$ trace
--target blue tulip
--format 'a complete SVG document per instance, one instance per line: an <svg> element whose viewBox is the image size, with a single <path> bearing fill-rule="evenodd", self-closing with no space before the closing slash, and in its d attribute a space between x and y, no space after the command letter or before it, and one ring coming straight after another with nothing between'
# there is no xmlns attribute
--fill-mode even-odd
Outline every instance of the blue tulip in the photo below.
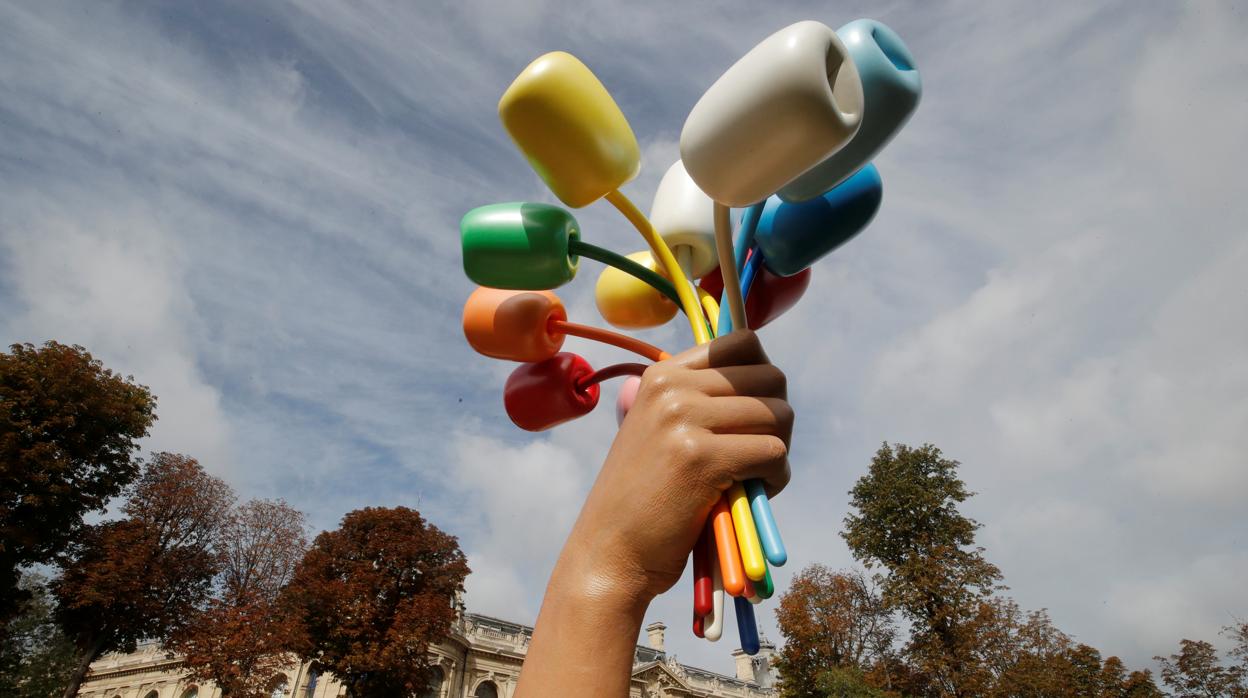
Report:
<svg viewBox="0 0 1248 698"><path fill-rule="evenodd" d="M794 275L854 237L868 225L878 211L882 198L882 181L876 166L868 164L842 183L814 199L798 203L785 202L777 196L768 197L754 238L769 271L781 276Z"/></svg>
<svg viewBox="0 0 1248 698"><path fill-rule="evenodd" d="M784 201L797 202L813 199L843 182L874 158L901 129L917 107L922 92L920 76L909 50L897 34L883 23L869 19L857 19L838 29L837 34L846 46L859 73L863 88L864 110L862 123L857 133L847 145L779 190L778 194Z"/></svg>

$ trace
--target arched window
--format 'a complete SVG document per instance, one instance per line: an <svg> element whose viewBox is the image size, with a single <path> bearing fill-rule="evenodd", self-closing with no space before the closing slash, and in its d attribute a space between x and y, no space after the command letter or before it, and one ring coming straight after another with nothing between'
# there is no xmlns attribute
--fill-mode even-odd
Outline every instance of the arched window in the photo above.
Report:
<svg viewBox="0 0 1248 698"><path fill-rule="evenodd" d="M288 682L285 676L280 675L271 680L270 698L284 698L287 696L288 686Z"/></svg>
<svg viewBox="0 0 1248 698"><path fill-rule="evenodd" d="M315 664L309 668L308 672L306 688L305 694L305 698L312 698L316 689L320 673Z"/></svg>
<svg viewBox="0 0 1248 698"><path fill-rule="evenodd" d="M474 692L474 698L498 698L498 692L497 687L492 681L486 681L479 685Z"/></svg>
<svg viewBox="0 0 1248 698"><path fill-rule="evenodd" d="M422 694L422 698L440 698L442 685L445 679L445 674L441 667L436 666L432 667L429 682L426 691Z"/></svg>
<svg viewBox="0 0 1248 698"><path fill-rule="evenodd" d="M198 698L198 686L191 686L182 693L181 698Z"/></svg>
<svg viewBox="0 0 1248 698"><path fill-rule="evenodd" d="M153 690L145 694L144 698L159 698L159 695L157 691Z"/></svg>

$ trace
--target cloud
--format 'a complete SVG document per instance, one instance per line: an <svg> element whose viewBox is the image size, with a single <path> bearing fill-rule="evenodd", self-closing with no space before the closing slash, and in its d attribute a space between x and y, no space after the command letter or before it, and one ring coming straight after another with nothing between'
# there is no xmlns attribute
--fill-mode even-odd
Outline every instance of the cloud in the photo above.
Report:
<svg viewBox="0 0 1248 698"><path fill-rule="evenodd" d="M501 411L501 384L512 367L471 355L459 331L459 308L472 287L460 271L456 223L468 208L498 200L553 200L496 123L497 96L520 69L543 50L570 49L590 65L621 103L643 145L644 173L624 190L646 211L692 102L747 47L789 21L877 16L905 36L924 74L925 99L907 129L879 158L886 200L872 228L818 265L807 299L763 334L770 356L789 371L795 408L794 483L775 507L794 559L776 575L781 588L805 562L852 563L838 532L850 487L882 440L933 441L962 463L988 551L1025 607L1049 607L1060 627L1138 666L1187 635L1212 639L1227 613L1245 613L1228 585L1240 571L1245 407L1244 203L1237 169L1248 153L1244 19L1235 9L1209 5L1140 7L1126 2L1054 9L1029 3L823 7L806 3L692 5L541 2L507 10L476 2L440 9L377 1L210 5L0 5L0 341L75 340L159 393L161 418L151 446L189 452L227 475L244 496L285 496L324 528L360 505L413 505L460 539L471 558L470 605L523 622L533 620L548 571L615 430L609 408L545 436L517 433ZM726 646L698 642L687 633L687 583L654 604L648 618L669 623L668 645L685 660L731 673ZM588 239L623 252L642 248L638 235L604 203L575 211ZM599 267L585 261L579 281L559 290L575 320L596 322L591 289ZM688 345L687 330L676 323L640 334L670 350ZM569 339L596 366L624 359L620 351ZM776 639L774 620L765 608L759 618Z"/></svg>
<svg viewBox="0 0 1248 698"><path fill-rule="evenodd" d="M6 283L25 306L25 312L5 318L5 336L40 344L49 339L85 346L107 366L148 386L158 398L157 420L147 445L152 449L194 453L208 467L220 473L232 463L230 431L217 390L206 381L197 364L195 345L202 331L194 321L194 305L182 286L183 264L176 249L171 249L168 234L149 211L100 208L90 212L91 227L84 230L79 221L62 217L51 203L46 201L38 217L15 225L0 247L12 263L6 265Z"/></svg>

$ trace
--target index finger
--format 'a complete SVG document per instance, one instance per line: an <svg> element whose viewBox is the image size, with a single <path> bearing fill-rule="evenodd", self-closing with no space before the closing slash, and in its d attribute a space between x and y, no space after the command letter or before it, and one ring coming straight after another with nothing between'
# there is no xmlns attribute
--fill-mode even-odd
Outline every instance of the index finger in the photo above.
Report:
<svg viewBox="0 0 1248 698"><path fill-rule="evenodd" d="M715 339L709 343L694 347L675 356L671 360L680 366L691 369L703 369L742 365L769 363L769 360L755 332L747 329L741 329Z"/></svg>

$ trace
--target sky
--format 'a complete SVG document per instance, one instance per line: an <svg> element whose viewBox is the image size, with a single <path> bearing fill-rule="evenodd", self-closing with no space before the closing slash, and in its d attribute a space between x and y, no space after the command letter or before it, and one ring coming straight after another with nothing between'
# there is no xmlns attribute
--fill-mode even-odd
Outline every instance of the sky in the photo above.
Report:
<svg viewBox="0 0 1248 698"><path fill-rule="evenodd" d="M345 512L364 506L411 506L460 539L474 570L467 583L470 610L532 623L546 578L614 433L613 385L595 414L539 436L513 428L502 409L501 386L512 366L473 354L459 330L461 305L473 287L461 270L457 221L471 207L501 201L555 201L510 142L496 115L497 98L526 64L547 50L569 50L596 71L631 122L644 154L641 175L623 188L644 210L672 161L685 114L717 76L760 39L794 21L813 18L834 28L864 15L886 22L906 40L924 80L924 98L909 125L877 159L886 194L878 217L861 236L818 263L806 299L761 333L770 358L788 373L797 420L791 456L793 484L774 504L792 559L776 576L779 590L806 564L854 565L839 533L851 488L882 441L939 445L976 495L962 509L983 524L978 540L1024 609L1047 608L1059 628L1138 669L1185 638L1216 640L1219 627L1248 616L1248 518L1243 515L1248 485L1248 204L1240 168L1248 158L1248 8L1239 3L996 3L502 2L0 2L0 342L74 342L157 393L159 419L144 448L192 454L246 497L282 497L307 513L315 530L334 528ZM646 619L666 622L668 649L684 662L732 674L733 633L714 645L691 636L688 579L653 604ZM624 253L642 249L640 237L602 201L574 212L588 239ZM600 325L591 296L597 265L584 261L579 278L559 291L573 319ZM688 331L675 322L640 335L671 350L690 345ZM572 339L566 344L596 365L622 360L621 352ZM778 640L772 603L760 612L765 635Z"/></svg>

